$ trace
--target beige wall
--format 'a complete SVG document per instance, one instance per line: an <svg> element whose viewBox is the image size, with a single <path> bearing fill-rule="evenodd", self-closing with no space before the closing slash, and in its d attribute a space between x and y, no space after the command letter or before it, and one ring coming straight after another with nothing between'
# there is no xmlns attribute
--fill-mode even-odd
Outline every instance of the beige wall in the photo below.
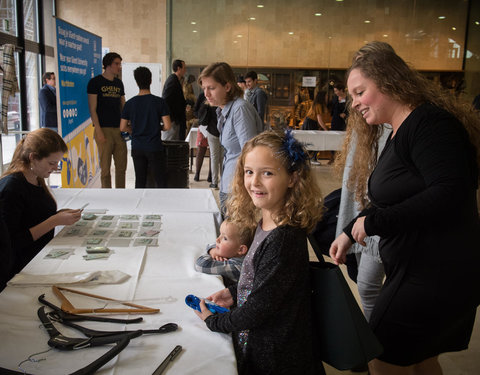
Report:
<svg viewBox="0 0 480 375"><path fill-rule="evenodd" d="M173 5L172 39L173 49L172 55L181 57L191 64L203 65L220 60L229 62L232 66L331 68L347 68L354 52L367 41L382 40L389 42L403 58L413 64L417 69L436 70L462 70L462 65L468 0L385 0L381 1L361 0L338 2L331 0L249 0L245 1L219 0L200 1L196 0L174 0ZM438 16L447 16L445 20L439 20ZM263 4L264 8L258 8L256 4ZM314 16L319 11L322 16Z"/></svg>
<svg viewBox="0 0 480 375"><path fill-rule="evenodd" d="M102 37L102 46L109 48L111 52L118 52L124 61L129 62L162 63L164 72L169 73L169 69L165 67L166 61L166 0L137 0L133 1L125 0L57 0L57 16L62 19L86 30Z"/></svg>

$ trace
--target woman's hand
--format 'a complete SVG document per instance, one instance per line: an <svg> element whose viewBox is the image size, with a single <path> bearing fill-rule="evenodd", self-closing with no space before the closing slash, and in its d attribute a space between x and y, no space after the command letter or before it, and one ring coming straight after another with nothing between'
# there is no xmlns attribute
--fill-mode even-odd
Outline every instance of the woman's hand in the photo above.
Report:
<svg viewBox="0 0 480 375"><path fill-rule="evenodd" d="M351 247L352 243L348 236L344 233L341 233L334 241L331 245L329 252L330 256L333 260L335 264L339 265L340 264L344 264L346 261L346 255L349 248Z"/></svg>
<svg viewBox="0 0 480 375"><path fill-rule="evenodd" d="M54 217L57 226L58 225L71 225L77 222L81 217L82 211L84 210L78 209L62 209L55 214Z"/></svg>
<svg viewBox="0 0 480 375"><path fill-rule="evenodd" d="M210 300L216 304L223 307L230 308L234 303L233 298L228 288L225 288L206 298Z"/></svg>
<svg viewBox="0 0 480 375"><path fill-rule="evenodd" d="M51 216L47 219L33 227L29 228L33 240L35 241L45 234L53 229L57 226L62 225L71 225L78 221L81 217L83 209L62 209L55 214Z"/></svg>
<svg viewBox="0 0 480 375"><path fill-rule="evenodd" d="M199 306L200 305L201 312L194 310L197 315L198 316L203 320L204 320L209 316L214 314L206 307L205 300L201 298Z"/></svg>
<svg viewBox="0 0 480 375"><path fill-rule="evenodd" d="M365 216L361 217L359 217L356 221L352 229L352 236L355 240L357 242L363 246L366 246L365 239L367 235L364 228Z"/></svg>

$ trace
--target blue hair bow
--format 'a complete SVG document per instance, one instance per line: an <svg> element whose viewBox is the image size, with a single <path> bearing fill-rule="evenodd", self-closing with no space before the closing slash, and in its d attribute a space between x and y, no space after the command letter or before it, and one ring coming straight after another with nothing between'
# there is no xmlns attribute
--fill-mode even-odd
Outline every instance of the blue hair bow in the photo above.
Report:
<svg viewBox="0 0 480 375"><path fill-rule="evenodd" d="M302 164L306 166L306 162L308 159L308 155L305 151L304 147L299 141L294 138L292 130L288 129L285 131L285 135L282 148L282 151L286 153L288 158L290 162L289 172L291 172L299 169Z"/></svg>

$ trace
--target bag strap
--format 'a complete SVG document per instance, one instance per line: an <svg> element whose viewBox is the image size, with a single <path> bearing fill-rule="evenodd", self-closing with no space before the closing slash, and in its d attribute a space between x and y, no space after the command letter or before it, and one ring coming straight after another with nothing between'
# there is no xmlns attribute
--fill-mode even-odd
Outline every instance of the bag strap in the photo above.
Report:
<svg viewBox="0 0 480 375"><path fill-rule="evenodd" d="M319 262L320 263L326 263L324 259L318 243L313 234L308 234L308 236L307 237L312 247Z"/></svg>

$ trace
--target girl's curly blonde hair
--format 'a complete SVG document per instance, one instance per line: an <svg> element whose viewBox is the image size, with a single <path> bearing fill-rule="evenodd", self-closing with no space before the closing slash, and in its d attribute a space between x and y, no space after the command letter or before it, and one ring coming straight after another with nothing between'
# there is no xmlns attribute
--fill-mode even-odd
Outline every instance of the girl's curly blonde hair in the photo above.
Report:
<svg viewBox="0 0 480 375"><path fill-rule="evenodd" d="M451 113L462 123L469 135L470 142L474 145L477 151L477 165L480 165L480 119L469 103L463 102L410 67L402 58L398 56L389 44L382 42L375 41L367 44L354 54L352 64L347 73L347 78L352 70L359 69L363 76L373 81L380 92L401 103L409 106L412 110L424 103L430 103ZM342 152L337 155L336 164L337 169L344 168L347 154L355 141L356 145L355 153L347 184L347 188L355 193L355 199L363 208L368 204L367 191L368 179L376 164L377 158L378 141L383 131L383 126L368 125L361 115L351 108L351 100L347 103L349 110L349 117L347 121L347 133Z"/></svg>
<svg viewBox="0 0 480 375"><path fill-rule="evenodd" d="M311 172L310 163L308 159L301 162L295 162L286 150L285 145L287 138L292 136L280 131L266 131L255 137L245 144L237 163L234 177L232 183L232 191L227 203L227 215L233 220L241 222L248 226L256 224L260 218L260 210L255 207L249 194L244 185L244 168L246 155L256 147L261 146L268 147L278 159L290 175L296 174L294 186L288 189L285 199L285 206L279 211L273 219L278 226L288 225L304 229L308 232L312 231L322 215L323 199L319 186ZM306 153L302 146L302 152Z"/></svg>

